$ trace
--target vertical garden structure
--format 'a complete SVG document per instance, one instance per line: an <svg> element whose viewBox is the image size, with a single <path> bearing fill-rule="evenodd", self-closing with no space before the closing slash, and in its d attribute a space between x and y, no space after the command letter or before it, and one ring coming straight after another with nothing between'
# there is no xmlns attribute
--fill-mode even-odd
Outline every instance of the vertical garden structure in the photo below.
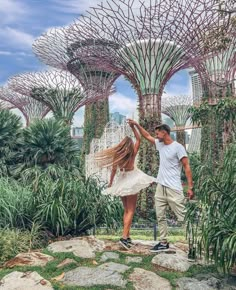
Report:
<svg viewBox="0 0 236 290"><path fill-rule="evenodd" d="M174 33L176 30L183 31L183 39L180 39L180 44L184 50L188 49L192 59L190 62L191 66L195 68L201 79L204 91L203 96L203 103L197 111L202 123L201 154L203 160L207 159L214 163L218 161L221 155L223 144L223 136L228 134L222 135L223 128L229 122L222 121L222 111L217 115L216 111L219 100L226 100L226 98L234 98L235 92L234 86L235 74L235 18L233 14L224 12L231 8L225 7L223 11L215 0L209 1L202 1L201 5L197 4L191 16L181 11L178 18L171 24L171 29ZM205 27L200 24L202 18L210 20L209 26ZM198 21L193 22L191 19L197 14L199 14ZM184 5L188 5L190 1L186 1ZM231 4L228 0L225 5ZM193 0L191 5L192 5L197 1ZM226 130L230 131L228 127Z"/></svg>
<svg viewBox="0 0 236 290"><path fill-rule="evenodd" d="M0 88L0 99L9 103L12 104L12 107L19 109L23 115L26 121L26 126L27 126L32 122L35 120L39 119L43 119L50 110L46 105L32 98L22 94L16 92L12 90L7 87L4 87Z"/></svg>
<svg viewBox="0 0 236 290"><path fill-rule="evenodd" d="M78 109L84 102L85 95L77 79L72 75L68 72L56 70L49 71L40 72L32 73L24 73L13 77L9 79L8 84L11 89L19 93L27 96L45 104L53 113L55 118L61 119L70 125L72 121L74 114Z"/></svg>
<svg viewBox="0 0 236 290"><path fill-rule="evenodd" d="M99 58L95 58L96 47L93 47L87 55L98 67L105 66L113 71L123 75L129 80L136 91L139 99L139 106L140 122L149 132L153 133L155 126L161 121L161 96L165 85L174 73L187 66L190 56L189 38L185 37L185 32L178 29L173 30L172 24L177 17L181 22L180 14L184 13L191 16L191 22L198 21L199 29L210 26L211 20L206 17L199 18L200 12L198 14L192 13L200 2L213 2L208 0L193 1L196 5L192 5L190 1L186 1L189 5L183 5L182 1L175 1L174 5L172 0L148 1L142 2L123 0L118 1L112 0L103 3L89 10L87 15L80 19L71 26L69 34L83 36L84 40L91 39L98 43L104 42L103 57ZM146 172L153 175L157 174L157 158L155 148L151 146L147 142L143 142L139 154L140 166ZM144 205L152 203L151 195L147 195ZM184 45L181 44L185 41Z"/></svg>
<svg viewBox="0 0 236 290"><path fill-rule="evenodd" d="M176 129L176 138L178 142L185 146L185 127L188 120L190 118L190 114L189 110L192 106L192 97L188 96L174 96L172 97L166 97L162 99L162 113L166 115L172 119L174 121Z"/></svg>
<svg viewBox="0 0 236 290"><path fill-rule="evenodd" d="M85 110L84 133L84 153L89 153L89 146L92 139L101 137L104 128L109 119L109 111L108 98L113 91L112 87L119 74L96 68L94 65L87 64L86 61L78 48L89 45L93 45L92 43L79 41L79 37L75 38L68 36L68 30L65 26L64 28L56 28L48 31L38 38L36 40L33 45L33 50L38 58L45 63L59 69L67 70L77 78L86 92Z"/></svg>

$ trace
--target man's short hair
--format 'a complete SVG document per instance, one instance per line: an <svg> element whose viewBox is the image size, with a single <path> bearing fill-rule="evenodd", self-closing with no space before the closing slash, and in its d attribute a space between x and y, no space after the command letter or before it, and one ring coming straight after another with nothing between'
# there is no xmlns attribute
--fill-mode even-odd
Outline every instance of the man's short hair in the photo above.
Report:
<svg viewBox="0 0 236 290"><path fill-rule="evenodd" d="M164 131L166 131L169 135L171 131L171 130L169 126L166 124L161 124L157 126L156 125L155 130Z"/></svg>

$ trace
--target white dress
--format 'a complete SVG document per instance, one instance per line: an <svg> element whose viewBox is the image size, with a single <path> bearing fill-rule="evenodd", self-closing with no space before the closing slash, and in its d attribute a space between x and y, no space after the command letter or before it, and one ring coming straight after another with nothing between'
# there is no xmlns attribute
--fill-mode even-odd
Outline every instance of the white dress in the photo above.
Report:
<svg viewBox="0 0 236 290"><path fill-rule="evenodd" d="M125 171L121 170L117 179L116 183L114 184L110 187L102 191L102 194L106 195L121 196L127 196L136 194L143 189L147 187L151 184L155 182L156 182L156 178L153 177L146 174L142 171L140 169L134 168L133 170L129 171Z"/></svg>

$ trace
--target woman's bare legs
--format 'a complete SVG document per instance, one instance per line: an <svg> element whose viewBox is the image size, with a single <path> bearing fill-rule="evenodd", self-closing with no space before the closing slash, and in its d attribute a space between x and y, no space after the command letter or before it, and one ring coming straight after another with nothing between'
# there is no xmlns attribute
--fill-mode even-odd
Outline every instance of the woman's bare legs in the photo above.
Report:
<svg viewBox="0 0 236 290"><path fill-rule="evenodd" d="M127 196L124 197L121 197L123 204L124 208L123 223L123 238L126 239L129 237L130 233L130 229L132 222L133 217L135 212L137 200L137 194L133 195Z"/></svg>

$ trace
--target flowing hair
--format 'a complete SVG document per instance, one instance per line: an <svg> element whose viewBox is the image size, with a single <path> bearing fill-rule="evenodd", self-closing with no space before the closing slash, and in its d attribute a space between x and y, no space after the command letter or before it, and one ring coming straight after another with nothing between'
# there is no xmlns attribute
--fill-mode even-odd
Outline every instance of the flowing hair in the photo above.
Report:
<svg viewBox="0 0 236 290"><path fill-rule="evenodd" d="M113 147L109 148L97 153L95 156L95 160L98 162L98 166L101 167L108 167L112 166L114 167L118 166L121 168L125 167L133 156L134 154L134 145L133 141L130 137L126 136L119 144Z"/></svg>

